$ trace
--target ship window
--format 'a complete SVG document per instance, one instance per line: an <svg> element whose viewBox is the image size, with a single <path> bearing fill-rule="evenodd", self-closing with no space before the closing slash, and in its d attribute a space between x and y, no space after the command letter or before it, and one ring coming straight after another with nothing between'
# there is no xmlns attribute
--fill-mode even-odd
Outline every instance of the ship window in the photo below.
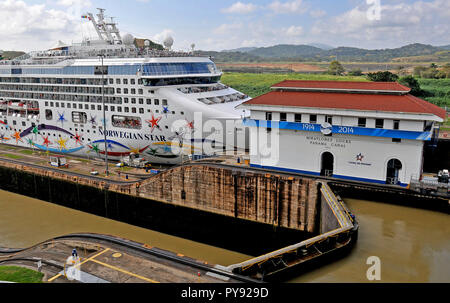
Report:
<svg viewBox="0 0 450 303"><path fill-rule="evenodd" d="M295 117L294 118L296 123L301 123L302 121L302 115L300 114L295 114Z"/></svg>
<svg viewBox="0 0 450 303"><path fill-rule="evenodd" d="M114 112L115 110L115 106L111 106L111 111Z"/></svg>
<svg viewBox="0 0 450 303"><path fill-rule="evenodd" d="M117 94L121 94L121 88L117 88L116 91Z"/></svg>
<svg viewBox="0 0 450 303"><path fill-rule="evenodd" d="M124 98L124 103L127 103L125 104L129 103L129 98Z"/></svg>
<svg viewBox="0 0 450 303"><path fill-rule="evenodd" d="M129 113L129 108L127 107L124 108L125 113Z"/></svg>
<svg viewBox="0 0 450 303"><path fill-rule="evenodd" d="M48 107L48 101L46 101L45 104L46 107Z"/></svg>
<svg viewBox="0 0 450 303"><path fill-rule="evenodd" d="M87 114L84 112L72 112L72 119L73 123L75 123L86 124L88 119L87 118Z"/></svg>
<svg viewBox="0 0 450 303"><path fill-rule="evenodd" d="M382 119L376 119L376 128L380 128L380 129L384 128L384 120Z"/></svg>
<svg viewBox="0 0 450 303"><path fill-rule="evenodd" d="M128 94L128 89L126 88L124 88L124 94Z"/></svg>
<svg viewBox="0 0 450 303"><path fill-rule="evenodd" d="M54 102L50 102L50 106L53 107L54 107Z"/></svg>
<svg viewBox="0 0 450 303"><path fill-rule="evenodd" d="M103 110L108 111L109 110L107 105L106 107L105 105L105 109Z"/></svg>
<svg viewBox="0 0 450 303"><path fill-rule="evenodd" d="M147 105L151 105L151 99L147 99L146 101Z"/></svg>
<svg viewBox="0 0 450 303"><path fill-rule="evenodd" d="M85 104L85 110L89 110L89 105L87 104Z"/></svg>
<svg viewBox="0 0 450 303"><path fill-rule="evenodd" d="M100 110L98 111L102 110L102 106L100 105L98 105L97 108L97 110Z"/></svg>
<svg viewBox="0 0 450 303"><path fill-rule="evenodd" d="M121 116L116 115L112 117L112 125L115 127L121 128L136 129L141 129L142 127L142 123L140 118L139 117L135 117Z"/></svg>
<svg viewBox="0 0 450 303"><path fill-rule="evenodd" d="M56 107L59 107L59 102L57 102L55 103Z"/></svg>
<svg viewBox="0 0 450 303"><path fill-rule="evenodd" d="M136 104L136 98L131 98L131 102L132 104Z"/></svg>
<svg viewBox="0 0 450 303"><path fill-rule="evenodd" d="M52 120L53 119L53 115L52 111L47 109L45 112L46 116L47 121L48 120Z"/></svg>
<svg viewBox="0 0 450 303"><path fill-rule="evenodd" d="M159 105L159 99L155 99L154 101L154 105Z"/></svg>
<svg viewBox="0 0 450 303"><path fill-rule="evenodd" d="M144 101L141 97L139 100L139 104L142 104L140 105L144 104Z"/></svg>
<svg viewBox="0 0 450 303"><path fill-rule="evenodd" d="M131 94L136 94L136 89L131 89Z"/></svg>
<svg viewBox="0 0 450 303"><path fill-rule="evenodd" d="M144 114L145 112L143 108L140 108L139 110L140 114Z"/></svg>
<svg viewBox="0 0 450 303"><path fill-rule="evenodd" d="M131 79L130 81L131 85L135 85L135 79Z"/></svg>
<svg viewBox="0 0 450 303"><path fill-rule="evenodd" d="M317 115L310 115L310 123L312 124L316 124L317 122Z"/></svg>
<svg viewBox="0 0 450 303"><path fill-rule="evenodd" d="M113 79L109 79L109 84L113 84L114 83Z"/></svg>
<svg viewBox="0 0 450 303"><path fill-rule="evenodd" d="M136 108L134 106L132 109L132 113L136 113Z"/></svg>
<svg viewBox="0 0 450 303"><path fill-rule="evenodd" d="M26 127L24 126L26 126L26 122L24 121L22 121L22 126Z"/></svg>
<svg viewBox="0 0 450 303"><path fill-rule="evenodd" d="M162 103L163 106L167 106L167 104L168 104L166 99L164 99L163 98Z"/></svg>
<svg viewBox="0 0 450 303"><path fill-rule="evenodd" d="M91 110L95 110L95 105L91 105Z"/></svg>
<svg viewBox="0 0 450 303"><path fill-rule="evenodd" d="M184 115L184 112L179 113L182 115Z"/></svg>
<svg viewBox="0 0 450 303"><path fill-rule="evenodd" d="M143 95L143 89L139 89L138 92L138 94Z"/></svg>
<svg viewBox="0 0 450 303"><path fill-rule="evenodd" d="M365 118L358 118L358 126L361 127L365 128L367 124L367 119Z"/></svg>
<svg viewBox="0 0 450 303"><path fill-rule="evenodd" d="M78 108L80 109L84 109L83 108L82 104L78 104Z"/></svg>
<svg viewBox="0 0 450 303"><path fill-rule="evenodd" d="M140 85L144 84L143 83L142 79L138 79L138 84Z"/></svg>
<svg viewBox="0 0 450 303"><path fill-rule="evenodd" d="M67 108L71 109L69 108L71 108L71 104L69 102L67 105Z"/></svg>
<svg viewBox="0 0 450 303"><path fill-rule="evenodd" d="M118 112L122 112L122 107L118 107L117 110Z"/></svg>
<svg viewBox="0 0 450 303"><path fill-rule="evenodd" d="M121 83L121 79L116 79L116 84L120 85Z"/></svg>
<svg viewBox="0 0 450 303"><path fill-rule="evenodd" d="M61 107L64 108L65 108L65 103L61 103Z"/></svg>
<svg viewBox="0 0 450 303"><path fill-rule="evenodd" d="M73 108L76 109L77 106L74 102L73 104Z"/></svg>
<svg viewBox="0 0 450 303"><path fill-rule="evenodd" d="M128 80L127 79L123 79L123 84L126 85L128 84Z"/></svg>

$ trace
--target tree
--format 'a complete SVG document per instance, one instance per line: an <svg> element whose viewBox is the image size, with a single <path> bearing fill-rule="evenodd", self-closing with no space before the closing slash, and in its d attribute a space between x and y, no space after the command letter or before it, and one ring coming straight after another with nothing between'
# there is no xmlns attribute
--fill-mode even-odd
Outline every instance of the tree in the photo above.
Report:
<svg viewBox="0 0 450 303"><path fill-rule="evenodd" d="M430 68L436 69L438 67L435 63L431 63Z"/></svg>
<svg viewBox="0 0 450 303"><path fill-rule="evenodd" d="M399 78L397 75L392 73L388 71L386 71L384 72L369 73L367 76L367 77L370 81L381 82L396 82Z"/></svg>
<svg viewBox="0 0 450 303"><path fill-rule="evenodd" d="M362 70L360 69L355 69L351 70L348 74L350 76L362 76L363 74Z"/></svg>
<svg viewBox="0 0 450 303"><path fill-rule="evenodd" d="M419 82L412 76L405 76L407 77L402 77L399 81L399 83L412 89L410 93L415 96L423 96L425 92L421 89Z"/></svg>
<svg viewBox="0 0 450 303"><path fill-rule="evenodd" d="M342 76L345 71L345 70L339 61L335 60L331 62L328 71L328 73L332 75L338 75Z"/></svg>
<svg viewBox="0 0 450 303"><path fill-rule="evenodd" d="M423 66L418 66L414 67L413 75L416 77L420 77L419 78L423 77L422 74L424 72L428 69L427 68Z"/></svg>

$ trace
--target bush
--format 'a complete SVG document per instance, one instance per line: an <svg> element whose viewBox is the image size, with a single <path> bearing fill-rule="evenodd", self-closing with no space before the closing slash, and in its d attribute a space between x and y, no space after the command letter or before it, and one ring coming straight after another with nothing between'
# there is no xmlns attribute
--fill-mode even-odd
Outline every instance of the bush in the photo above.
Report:
<svg viewBox="0 0 450 303"><path fill-rule="evenodd" d="M367 76L368 80L378 82L396 82L399 78L397 75L392 73L388 71L383 72L369 73Z"/></svg>

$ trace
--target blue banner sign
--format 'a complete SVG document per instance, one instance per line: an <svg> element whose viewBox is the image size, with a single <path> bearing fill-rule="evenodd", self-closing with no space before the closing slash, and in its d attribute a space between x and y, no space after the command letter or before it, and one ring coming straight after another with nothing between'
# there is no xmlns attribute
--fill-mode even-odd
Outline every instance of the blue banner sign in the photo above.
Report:
<svg viewBox="0 0 450 303"><path fill-rule="evenodd" d="M244 126L253 127L275 128L293 130L313 132L321 132L327 135L336 134L354 135L363 136L379 137L401 139L405 139L423 141L430 141L432 137L432 132L420 132L396 130L387 129L352 127L354 126L333 126L329 124L319 125L321 124L312 124L288 122L269 121L246 119L244 121Z"/></svg>

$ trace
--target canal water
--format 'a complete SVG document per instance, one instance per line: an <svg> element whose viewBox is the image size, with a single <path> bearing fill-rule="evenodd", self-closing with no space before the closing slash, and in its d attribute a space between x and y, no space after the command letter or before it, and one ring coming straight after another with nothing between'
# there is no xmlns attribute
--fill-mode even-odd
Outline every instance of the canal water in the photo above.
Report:
<svg viewBox="0 0 450 303"><path fill-rule="evenodd" d="M368 282L366 273L370 266L365 263L370 256L377 256L381 262L381 282L450 282L450 218L447 214L366 201L347 199L347 204L357 216L360 226L358 243L350 255L345 258L310 272L289 282ZM28 247L51 238L72 233L87 232L114 235L186 255L201 260L216 264L229 265L247 260L249 256L145 229L69 209L45 202L0 190L0 247L20 248Z"/></svg>

